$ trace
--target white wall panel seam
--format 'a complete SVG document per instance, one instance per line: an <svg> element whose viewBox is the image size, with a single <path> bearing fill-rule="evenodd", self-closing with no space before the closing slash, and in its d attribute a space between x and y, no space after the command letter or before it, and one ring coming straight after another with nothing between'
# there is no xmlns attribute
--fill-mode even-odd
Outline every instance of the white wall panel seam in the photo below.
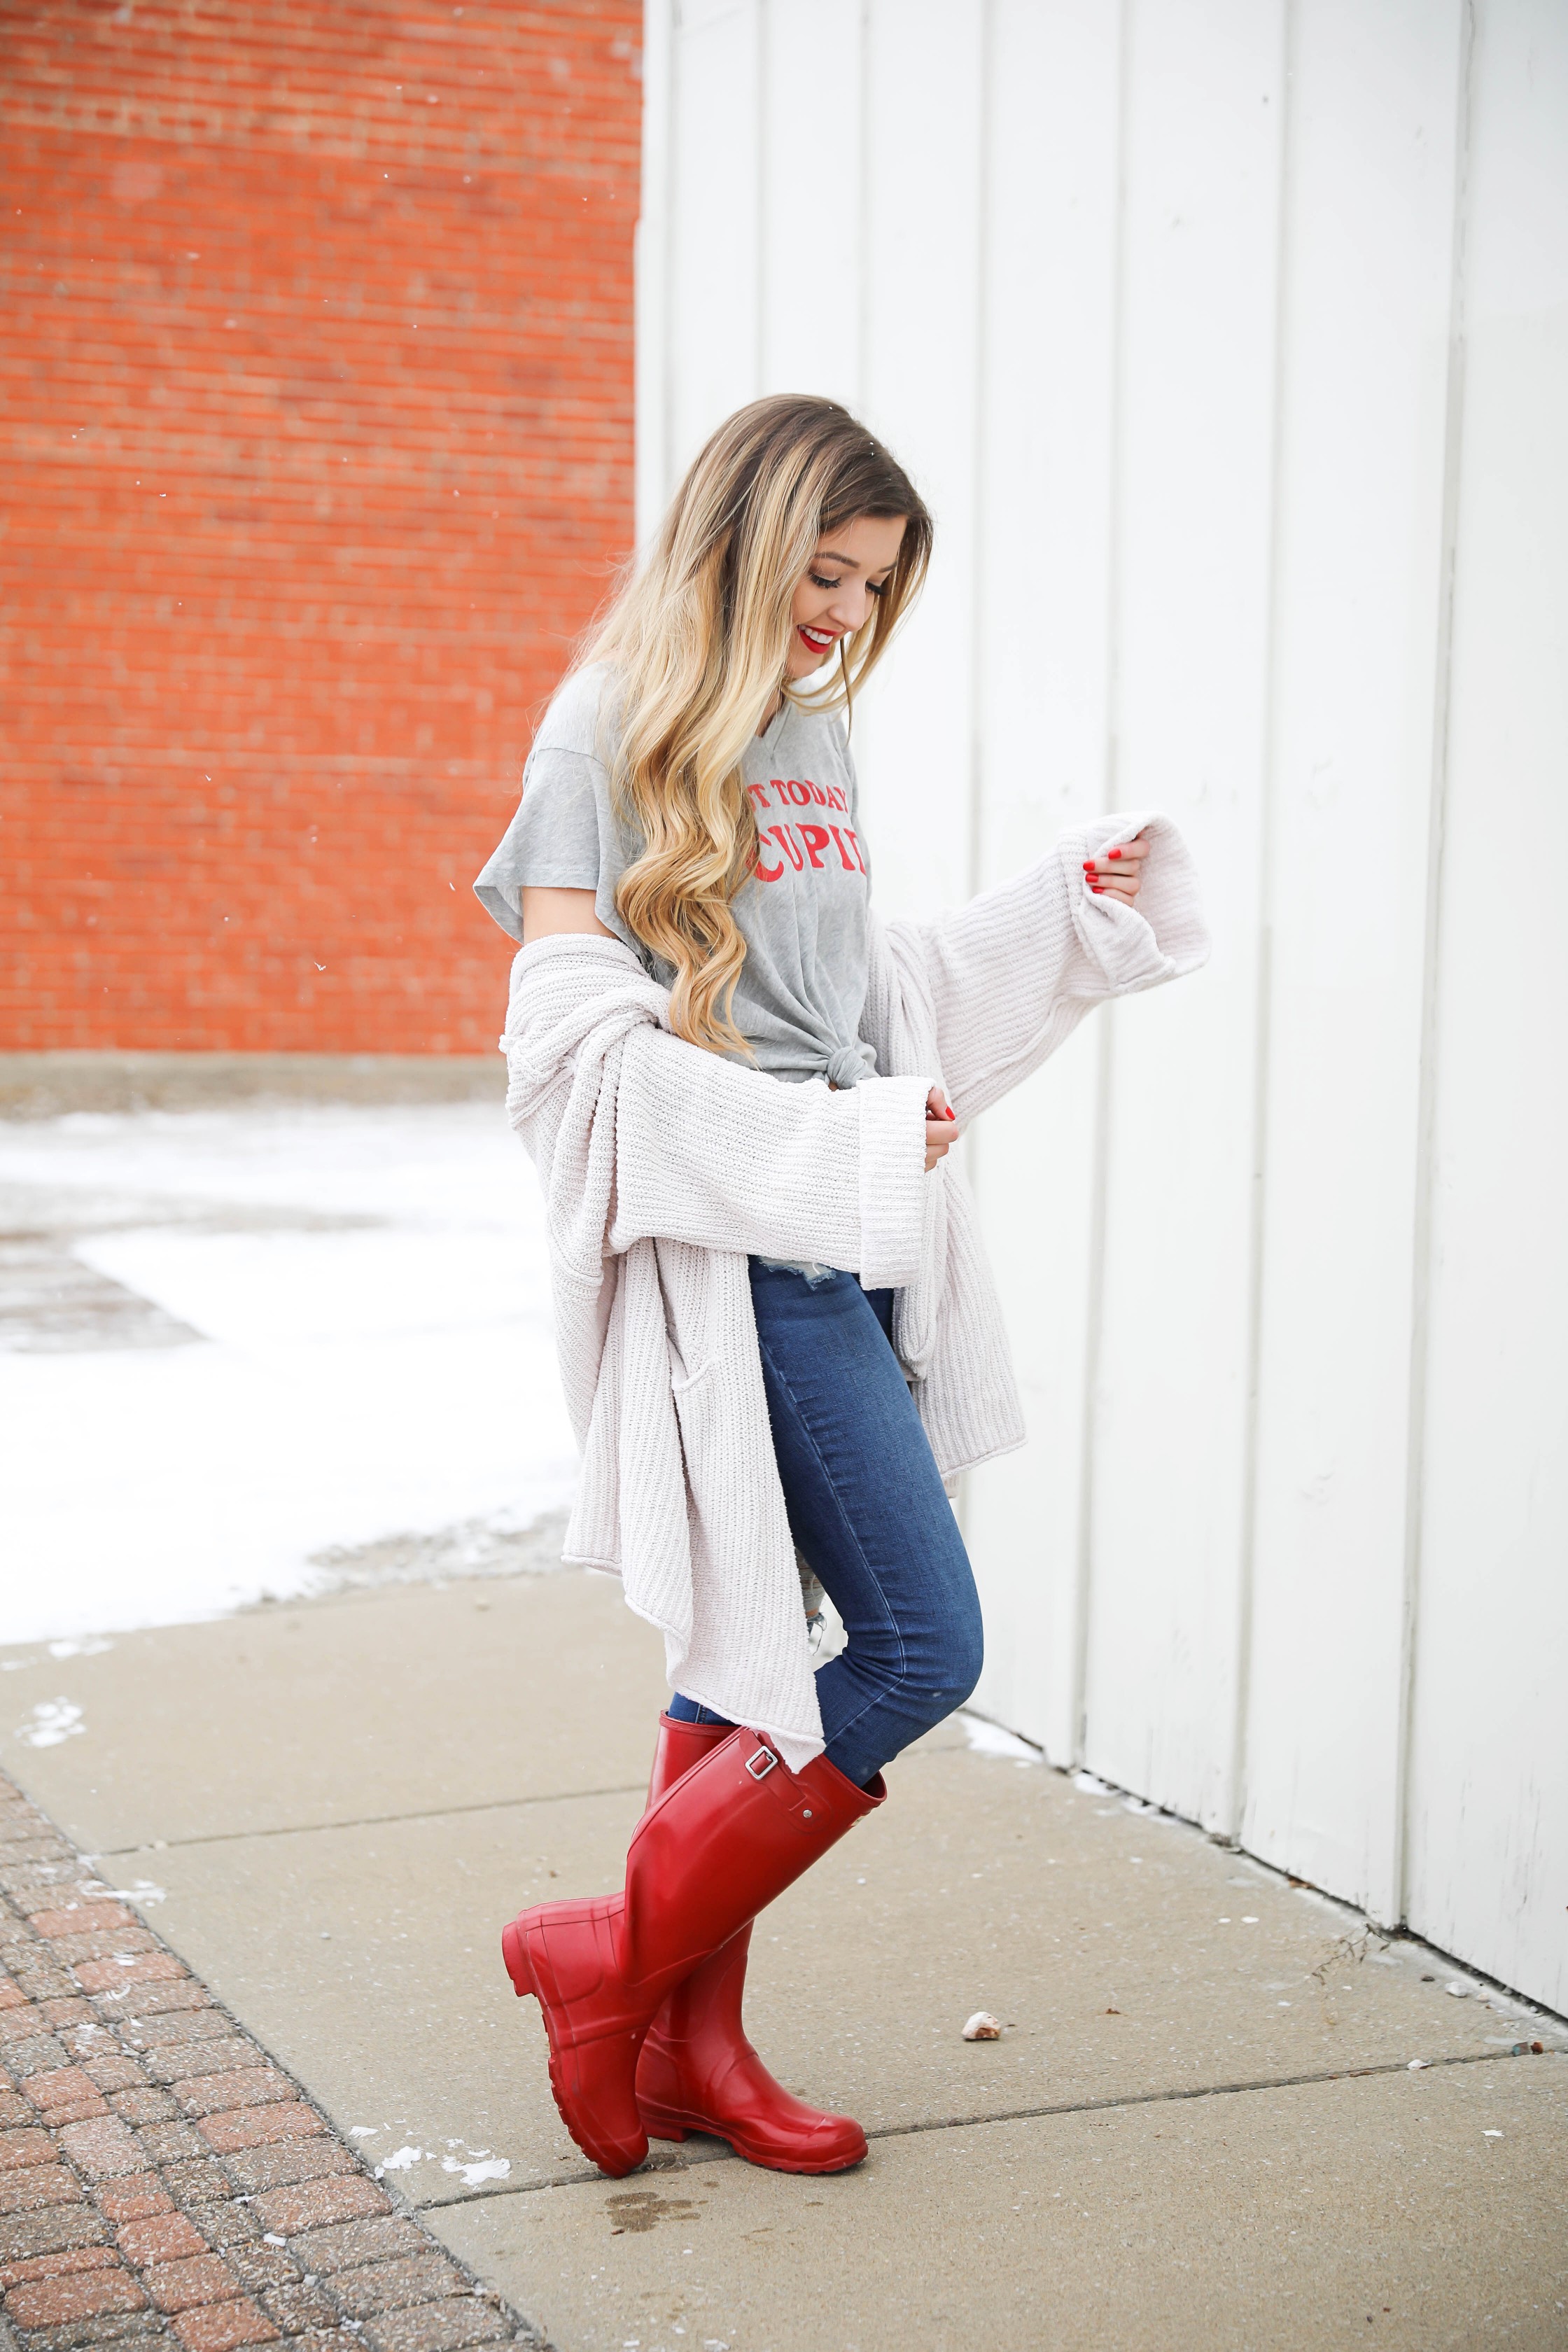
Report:
<svg viewBox="0 0 1568 2352"><path fill-rule="evenodd" d="M752 396L761 397L766 383L766 342L769 292L769 252L768 220L770 176L769 0L753 0L755 14L754 52L756 60L753 117L756 231L755 268L757 279L752 357Z"/></svg>
<svg viewBox="0 0 1568 2352"><path fill-rule="evenodd" d="M861 0L858 60L858 121L856 255L856 348L853 376L857 414L865 407L869 376L870 161L871 149L870 119L872 69L872 0Z"/></svg>
<svg viewBox="0 0 1568 2352"><path fill-rule="evenodd" d="M675 232L670 188L674 0L646 0L643 30L643 107L639 218L635 243L635 527L639 546L650 540L662 508L668 472L671 355L668 312L671 242Z"/></svg>
<svg viewBox="0 0 1568 2352"><path fill-rule="evenodd" d="M992 98L994 66L994 0L980 0L979 113L978 145L980 177L975 228L973 352L973 446L972 455L972 552L970 762L966 892L973 898L982 886L985 719L981 690L987 573L985 560L989 519L984 494L989 450L988 426L990 232L993 215ZM982 1181L979 1131L966 1137L961 1162L963 1180L978 1202ZM966 1475L960 1482L954 1506L962 1533L969 1538L969 1479Z"/></svg>
<svg viewBox="0 0 1568 2352"><path fill-rule="evenodd" d="M1391 1883L1395 1897L1396 1924L1405 1924L1409 1909L1410 1806L1423 1539L1437 1076L1441 1013L1442 898L1448 793L1453 630L1464 422L1466 306L1475 50L1474 0L1464 0L1458 26L1460 49L1444 463L1442 538L1436 638L1416 1146L1405 1515L1394 1850Z"/></svg>
<svg viewBox="0 0 1568 2352"><path fill-rule="evenodd" d="M1112 1010L1108 1006L1101 1011L1097 1030L1089 1251L1079 1502L1079 1523L1075 1599L1071 1761L1076 1768L1086 1764L1089 1748L1087 1712L1094 1579L1096 1434L1104 1307L1113 1035Z"/></svg>
<svg viewBox="0 0 1568 2352"><path fill-rule="evenodd" d="M1103 1326L1114 1024L1110 1006L1100 1013L1097 1040L1089 1252L1083 1376L1082 1451L1079 1473L1079 1517L1075 1599L1071 1720L1074 1764L1086 1761L1089 1741L1087 1714L1094 1585L1094 1496L1100 1354ZM1116 209L1114 234L1109 507L1109 555L1106 583L1106 644L1102 809L1111 811L1119 786L1117 748L1122 541L1122 475L1124 463L1131 17L1133 0L1121 0L1118 10Z"/></svg>
<svg viewBox="0 0 1568 2352"><path fill-rule="evenodd" d="M1276 734L1281 601L1279 592L1284 439L1284 352L1289 312L1290 210L1288 199L1298 0L1284 0L1282 14L1272 394L1268 571L1268 614L1260 751L1262 766L1258 895L1259 916L1254 1045L1252 1174L1248 1234L1247 1360L1241 1538L1237 1584L1237 1674L1228 1777L1226 1835L1237 1842L1245 1814L1252 1661L1258 1504L1258 1442L1271 1024L1272 942L1271 913L1276 844L1275 813L1279 787Z"/></svg>
<svg viewBox="0 0 1568 2352"><path fill-rule="evenodd" d="M1237 1663L1226 1809L1226 1836L1238 1844L1247 1805L1247 1731L1251 1701L1257 1538L1263 1272L1265 1260L1268 1116L1268 1040L1271 1008L1271 926L1263 919L1258 940L1253 1089L1253 1165L1248 1235L1248 1302L1241 1541L1237 1591ZM1265 913L1270 854L1268 822L1274 765L1269 761L1265 772L1260 894Z"/></svg>
<svg viewBox="0 0 1568 2352"><path fill-rule="evenodd" d="M973 526L971 619L971 757L966 891L973 898L981 887L984 718L979 685L983 671L988 520L984 499L988 454L989 247L993 215L992 86L994 66L994 0L979 0L979 108L978 145L980 177L976 218L973 341L973 446L972 454Z"/></svg>

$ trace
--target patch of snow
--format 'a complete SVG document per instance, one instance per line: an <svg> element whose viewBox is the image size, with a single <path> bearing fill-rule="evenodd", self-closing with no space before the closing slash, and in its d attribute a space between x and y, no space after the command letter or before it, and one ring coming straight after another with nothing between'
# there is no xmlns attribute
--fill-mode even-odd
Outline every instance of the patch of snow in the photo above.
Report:
<svg viewBox="0 0 1568 2352"><path fill-rule="evenodd" d="M56 1655L82 1655L103 1632L191 1621L319 1588L314 1555L474 1521L526 1528L571 1501L576 1454L555 1367L542 1204L532 1170L497 1107L470 1103L393 1108L249 1107L219 1111L74 1118L0 1127L0 1177L58 1199L60 1231L80 1258L202 1335L192 1345L0 1353L0 1422L7 1435L7 1556L26 1568L3 1580L0 1643L54 1643Z"/></svg>
<svg viewBox="0 0 1568 2352"><path fill-rule="evenodd" d="M1072 1786L1082 1792L1097 1795L1110 1795L1115 1793L1110 1786L1087 1770L1081 1770L1072 1774Z"/></svg>
<svg viewBox="0 0 1568 2352"><path fill-rule="evenodd" d="M47 1654L53 1659L62 1659L81 1655L100 1654L110 1651L113 1645L107 1640L89 1638L57 1640L48 1643Z"/></svg>
<svg viewBox="0 0 1568 2352"><path fill-rule="evenodd" d="M374 2168L377 2179L388 2172L409 2172L416 2164L439 2162L445 2174L461 2177L466 2187L478 2187L488 2181L509 2179L511 2168L510 2159L494 2158L488 2149L474 2149L459 2139L447 2139L445 2156L437 2148L408 2144L399 2147ZM373 2137L380 2126L352 2126L351 2137Z"/></svg>
<svg viewBox="0 0 1568 2352"><path fill-rule="evenodd" d="M56 1700L39 1702L34 1706L32 1721L17 1727L16 1737L24 1744L37 1749L59 1745L68 1738L83 1734L86 1728L81 1706L63 1697Z"/></svg>
<svg viewBox="0 0 1568 2352"><path fill-rule="evenodd" d="M1022 1764L1039 1764L1043 1759L1040 1752L1024 1739L996 1725L967 1713L960 1713L960 1718L971 1751L987 1756L1010 1759Z"/></svg>
<svg viewBox="0 0 1568 2352"><path fill-rule="evenodd" d="M97 1899L110 1899L122 1901L139 1906L149 1906L167 1900L166 1890L150 1880L139 1879L129 1888L105 1888L94 1890Z"/></svg>
<svg viewBox="0 0 1568 2352"><path fill-rule="evenodd" d="M509 2159L481 2158L466 2163L449 2156L443 2159L442 2169L448 2174L460 2174L467 2187L474 2188L488 2180L508 2179L511 2167Z"/></svg>

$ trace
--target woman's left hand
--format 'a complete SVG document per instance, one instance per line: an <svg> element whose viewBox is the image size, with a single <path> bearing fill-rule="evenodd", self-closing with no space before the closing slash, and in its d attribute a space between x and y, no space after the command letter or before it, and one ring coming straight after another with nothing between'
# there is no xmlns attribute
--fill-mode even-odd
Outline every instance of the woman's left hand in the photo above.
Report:
<svg viewBox="0 0 1568 2352"><path fill-rule="evenodd" d="M1141 885L1141 865L1150 855L1150 844L1140 835L1130 842L1111 848L1096 859L1083 861L1086 886L1097 895L1110 895L1130 905L1136 899Z"/></svg>
<svg viewBox="0 0 1568 2352"><path fill-rule="evenodd" d="M924 1164L926 1172L930 1172L945 1155L960 1133L955 1114L940 1087L932 1087L928 1092L926 1109L926 1145Z"/></svg>

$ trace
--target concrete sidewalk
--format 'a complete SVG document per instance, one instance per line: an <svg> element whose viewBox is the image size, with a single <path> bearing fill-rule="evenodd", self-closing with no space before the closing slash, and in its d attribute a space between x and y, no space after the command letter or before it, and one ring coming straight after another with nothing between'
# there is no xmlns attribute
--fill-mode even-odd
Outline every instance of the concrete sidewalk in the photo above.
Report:
<svg viewBox="0 0 1568 2352"><path fill-rule="evenodd" d="M858 2115L873 2138L866 2166L826 2181L763 2174L696 2140L624 2183L604 2181L566 2140L549 2095L538 2010L513 1999L499 1960L499 1927L526 1899L611 1887L641 1801L662 1685L660 1645L605 1579L564 1572L363 1591L115 1639L90 1653L0 1652L4 1765L118 1887L141 1887L153 1926L464 2261L564 2352L907 2352L907 2347L1143 2347L1568 2345L1568 2035L1403 1941L1385 1948L1350 1915L1165 1819L945 1727L894 1767L889 1802L765 1916L756 1935L748 2018L757 2042L791 2088ZM984 2006L1007 2024L1000 2042L964 2044L963 2021Z"/></svg>

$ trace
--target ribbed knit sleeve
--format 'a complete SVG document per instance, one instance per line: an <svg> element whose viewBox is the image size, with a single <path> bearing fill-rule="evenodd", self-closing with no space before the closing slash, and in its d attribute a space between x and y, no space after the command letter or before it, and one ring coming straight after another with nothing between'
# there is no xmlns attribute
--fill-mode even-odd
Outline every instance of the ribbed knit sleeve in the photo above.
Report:
<svg viewBox="0 0 1568 2352"><path fill-rule="evenodd" d="M901 965L916 963L934 1023L943 1079L961 1118L971 1118L1030 1074L1062 1043L1095 1002L1147 989L1196 969L1206 961L1210 947L1194 866L1176 827L1163 817L1144 812L1104 817L1063 836L1048 855L1028 871L934 922L890 926L889 941ZM1143 833L1151 845L1136 908L1090 893L1082 865Z"/></svg>
<svg viewBox="0 0 1568 2352"><path fill-rule="evenodd" d="M594 1278L602 1255L622 1255L643 1238L828 1265L860 1274L868 1286L898 1286L911 1280L920 1257L925 1204L924 1074L870 1078L839 1093L816 1083L791 1085L693 1046L667 1030L668 996L618 942L579 935L539 940L515 959L506 1040L511 1120L538 1156L566 1151L571 1178L551 1183L553 1238L566 1258Z"/></svg>
<svg viewBox="0 0 1568 2352"><path fill-rule="evenodd" d="M627 1037L622 1056L616 1107L616 1201L608 1243L617 1252L646 1235L798 1261L815 1260L861 1275L868 1287L910 1282L920 1258L924 1187L924 1081L918 1077L871 1078L837 1094L819 1085L786 1085L701 1051L659 1029L645 1025Z"/></svg>

